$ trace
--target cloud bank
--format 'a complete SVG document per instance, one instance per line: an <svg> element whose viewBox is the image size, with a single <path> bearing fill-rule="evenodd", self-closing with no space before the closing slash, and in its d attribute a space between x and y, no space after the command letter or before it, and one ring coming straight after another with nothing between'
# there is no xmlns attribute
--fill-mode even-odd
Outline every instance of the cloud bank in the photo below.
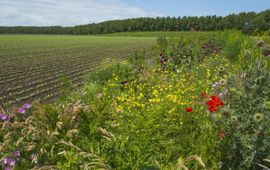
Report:
<svg viewBox="0 0 270 170"><path fill-rule="evenodd" d="M25 1L19 0L0 0L0 9L1 13L0 18L0 26L49 26L56 25L67 26L71 26L90 23L97 22L114 19L121 19L137 17L154 17L160 15L156 13L143 10L138 7L126 3L122 0L29 0Z"/></svg>

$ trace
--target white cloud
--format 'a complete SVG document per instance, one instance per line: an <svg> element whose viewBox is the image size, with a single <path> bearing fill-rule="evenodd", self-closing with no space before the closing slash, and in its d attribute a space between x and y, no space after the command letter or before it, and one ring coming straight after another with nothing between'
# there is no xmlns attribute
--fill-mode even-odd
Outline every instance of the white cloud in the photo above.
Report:
<svg viewBox="0 0 270 170"><path fill-rule="evenodd" d="M0 26L14 26L18 25L29 26L41 26L54 25L69 26L92 23L93 22L99 22L107 20L116 19L120 19L138 17L156 16L160 14L158 14L153 12L145 11L135 6L132 6L128 4L123 2L123 0L30 0L26 1L18 0L0 0L0 9L1 13L0 18Z"/></svg>

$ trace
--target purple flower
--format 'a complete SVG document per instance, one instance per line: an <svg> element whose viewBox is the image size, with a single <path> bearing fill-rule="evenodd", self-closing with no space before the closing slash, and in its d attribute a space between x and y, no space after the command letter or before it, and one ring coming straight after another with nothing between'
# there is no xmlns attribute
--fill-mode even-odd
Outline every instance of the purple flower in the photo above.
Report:
<svg viewBox="0 0 270 170"><path fill-rule="evenodd" d="M10 120L10 116L6 114L2 113L0 113L0 120L5 121L9 121Z"/></svg>
<svg viewBox="0 0 270 170"><path fill-rule="evenodd" d="M13 156L16 157L20 157L21 153L20 154L20 150L17 150L13 151Z"/></svg>
<svg viewBox="0 0 270 170"><path fill-rule="evenodd" d="M223 98L224 97L227 95L228 91L229 90L225 89L218 95Z"/></svg>
<svg viewBox="0 0 270 170"><path fill-rule="evenodd" d="M212 90L214 90L219 84L219 82L215 82L212 86Z"/></svg>
<svg viewBox="0 0 270 170"><path fill-rule="evenodd" d="M26 112L25 108L22 107L18 109L18 112L24 114Z"/></svg>
<svg viewBox="0 0 270 170"><path fill-rule="evenodd" d="M8 166L10 167L5 167L4 170L12 170L14 168L12 167Z"/></svg>
<svg viewBox="0 0 270 170"><path fill-rule="evenodd" d="M32 106L30 104L26 103L23 105L24 110L25 109L28 109Z"/></svg>
<svg viewBox="0 0 270 170"><path fill-rule="evenodd" d="M8 164L10 166L14 166L16 162L14 159L10 158L4 158L4 164Z"/></svg>

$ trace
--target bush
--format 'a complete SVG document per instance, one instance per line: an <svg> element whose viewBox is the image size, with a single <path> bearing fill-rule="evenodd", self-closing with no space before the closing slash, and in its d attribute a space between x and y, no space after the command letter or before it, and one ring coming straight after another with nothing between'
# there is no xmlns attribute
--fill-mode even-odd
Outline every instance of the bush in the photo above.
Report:
<svg viewBox="0 0 270 170"><path fill-rule="evenodd" d="M270 131L268 123L269 121L269 98L270 90L269 86L270 74L269 68L270 64L270 60L262 56L255 45L247 42L243 46L241 52L242 70L229 80L229 92L227 98L226 118L220 122L225 130L225 139L222 143L223 151L222 155L223 169L259 169L259 164L262 164L264 159L270 154L269 139Z"/></svg>

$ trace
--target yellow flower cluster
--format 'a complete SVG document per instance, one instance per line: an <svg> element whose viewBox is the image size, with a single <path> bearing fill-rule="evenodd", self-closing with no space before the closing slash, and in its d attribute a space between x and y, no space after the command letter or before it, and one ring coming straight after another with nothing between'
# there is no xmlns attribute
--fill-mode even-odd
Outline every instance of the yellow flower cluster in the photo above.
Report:
<svg viewBox="0 0 270 170"><path fill-rule="evenodd" d="M192 71L179 73L171 71L164 71L153 69L151 72L152 75L151 78L140 82L141 81L136 80L132 81L127 84L122 86L123 87L115 99L114 106L116 112L135 112L139 110L146 111L147 109L152 110L163 109L167 109L165 113L173 113L188 106L195 106L196 99L199 99L201 93L207 93L211 92L211 85L215 82L220 80L221 78L224 79L228 78L227 69L231 68L227 61L214 58L214 59L205 62L207 63L196 66ZM115 76L112 81L109 81L109 87L111 88L120 87L119 82L122 80Z"/></svg>

